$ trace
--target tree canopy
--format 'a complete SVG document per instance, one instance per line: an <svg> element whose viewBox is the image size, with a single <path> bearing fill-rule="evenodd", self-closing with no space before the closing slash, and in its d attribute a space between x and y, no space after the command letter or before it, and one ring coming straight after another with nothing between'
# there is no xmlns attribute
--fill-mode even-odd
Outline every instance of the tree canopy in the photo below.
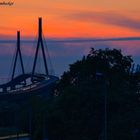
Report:
<svg viewBox="0 0 140 140"><path fill-rule="evenodd" d="M75 139L86 140L97 140L102 139L104 132L105 98L106 96L107 100L107 109L106 107L107 115L107 132L108 140L128 139L132 140L134 137L138 139L140 138L139 134L140 132L140 126L137 125L140 121L138 120L140 113L138 110L139 103L138 99L138 95L136 93L139 80L139 72L131 72L133 61L132 56L126 56L122 54L121 50L114 49L96 50L92 48L89 54L76 62L70 65L69 70L63 74L57 88L59 94L52 102L48 108L48 118L47 116L48 124L48 136L50 140L71 140ZM135 114L134 116L131 114Z"/></svg>

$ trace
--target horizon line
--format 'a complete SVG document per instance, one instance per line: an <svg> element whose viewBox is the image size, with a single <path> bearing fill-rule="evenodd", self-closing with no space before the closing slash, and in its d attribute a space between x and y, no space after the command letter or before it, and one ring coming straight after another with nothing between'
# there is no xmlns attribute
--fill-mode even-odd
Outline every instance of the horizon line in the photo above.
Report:
<svg viewBox="0 0 140 140"><path fill-rule="evenodd" d="M49 39L45 42L52 43L72 43L87 42L102 42L117 41L140 41L140 37L117 37L119 38L115 37L117 38L59 38L61 39L53 38L47 38ZM10 40L7 40L3 39L5 40L0 40L0 43L14 43L18 40L13 39L15 40L12 39ZM29 39L31 40L27 39L23 39L23 41L21 38L21 42L24 43L32 43L36 41L32 39L33 40Z"/></svg>

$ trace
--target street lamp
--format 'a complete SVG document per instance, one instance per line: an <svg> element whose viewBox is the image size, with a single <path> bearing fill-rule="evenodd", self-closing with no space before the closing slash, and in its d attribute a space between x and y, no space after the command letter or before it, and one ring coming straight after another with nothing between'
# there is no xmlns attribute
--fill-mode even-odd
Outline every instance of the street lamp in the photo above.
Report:
<svg viewBox="0 0 140 140"><path fill-rule="evenodd" d="M97 72L96 75L96 80L101 81L102 85L103 83L104 98L104 140L107 140L107 92L108 82L107 82L105 77L103 73L101 73Z"/></svg>

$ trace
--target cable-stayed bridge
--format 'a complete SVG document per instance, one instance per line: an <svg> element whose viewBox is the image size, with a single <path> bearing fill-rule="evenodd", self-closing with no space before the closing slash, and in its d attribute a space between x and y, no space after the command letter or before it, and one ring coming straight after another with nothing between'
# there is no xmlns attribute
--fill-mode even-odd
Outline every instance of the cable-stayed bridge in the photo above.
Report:
<svg viewBox="0 0 140 140"><path fill-rule="evenodd" d="M0 85L0 100L8 99L6 100L8 100L13 98L17 96L19 97L22 96L26 96L42 94L49 94L52 88L58 80L58 77L54 76L55 75L50 75L48 68L48 63L47 59L48 58L49 60L50 56L48 55L46 54L45 48L45 43L43 39L42 30L42 18L39 18L38 27L38 36L37 41L36 48L33 65L31 71L27 73L25 71L24 65L22 57L20 38L20 31L17 32L17 41L16 50L12 67L10 71L12 72L12 74L10 80L9 78L7 82ZM41 67L42 66L37 67L37 63L43 63L44 67L44 73L40 71ZM20 66L21 73L18 75L16 75L17 70ZM38 56L42 55L42 61L39 61L40 57ZM46 55L47 55L47 57L46 59Z"/></svg>

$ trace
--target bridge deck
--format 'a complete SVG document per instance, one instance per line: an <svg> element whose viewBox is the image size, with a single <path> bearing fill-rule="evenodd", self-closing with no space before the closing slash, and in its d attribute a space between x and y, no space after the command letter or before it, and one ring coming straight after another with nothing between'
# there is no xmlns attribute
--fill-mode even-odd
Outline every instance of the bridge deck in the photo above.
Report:
<svg viewBox="0 0 140 140"><path fill-rule="evenodd" d="M0 86L1 90L2 89L4 90L0 92L0 95L13 94L13 95L18 94L30 92L36 92L41 91L47 89L53 84L57 81L59 80L59 78L55 76L52 76L50 75L46 77L41 75L37 75L34 77L40 80L38 81L37 81L28 85L24 85L19 88L14 88L12 89L13 86L17 87L16 86L17 84L21 84L18 82L21 82L31 77L31 74L27 74L25 75L21 75L17 77L13 80L5 84L1 85ZM10 88L8 91L7 88L10 87ZM4 89L5 88L7 89Z"/></svg>

